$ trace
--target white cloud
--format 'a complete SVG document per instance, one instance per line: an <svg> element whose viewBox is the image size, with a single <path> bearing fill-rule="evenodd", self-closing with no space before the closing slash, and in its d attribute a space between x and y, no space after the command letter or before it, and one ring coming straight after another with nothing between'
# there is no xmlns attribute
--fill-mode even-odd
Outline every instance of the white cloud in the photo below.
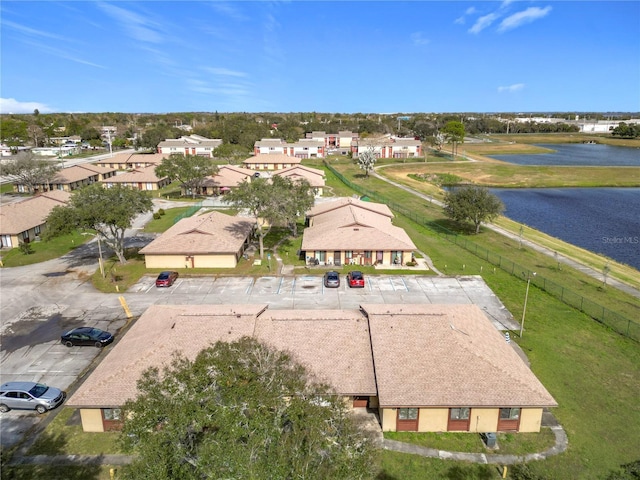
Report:
<svg viewBox="0 0 640 480"><path fill-rule="evenodd" d="M479 33L486 28L490 26L493 22L499 18L499 15L495 13L491 13L478 18L475 23L468 31L470 33L475 34Z"/></svg>
<svg viewBox="0 0 640 480"><path fill-rule="evenodd" d="M522 90L525 86L525 84L521 83L517 83L519 84L515 84L507 86L499 86L498 88L498 92L500 93L504 92L511 93L516 92Z"/></svg>
<svg viewBox="0 0 640 480"><path fill-rule="evenodd" d="M523 11L511 15L503 20L498 27L498 32L504 32L532 22L548 15L552 9L551 5L544 8L536 7L530 7Z"/></svg>
<svg viewBox="0 0 640 480"><path fill-rule="evenodd" d="M229 3L216 1L208 4L208 5L219 13L226 16L238 21L245 21L249 20L249 17L239 10L236 6Z"/></svg>
<svg viewBox="0 0 640 480"><path fill-rule="evenodd" d="M160 32L164 30L164 27L144 16L117 6L112 5L105 3L98 3L99 7L115 20L123 25L131 37L139 41L158 44L163 42L163 36Z"/></svg>
<svg viewBox="0 0 640 480"><path fill-rule="evenodd" d="M64 37L54 34L24 26L17 23L6 20L2 20L3 25L20 32L29 36L36 37L42 37L50 39L59 40L66 40Z"/></svg>
<svg viewBox="0 0 640 480"><path fill-rule="evenodd" d="M204 69L213 75L222 76L243 77L247 77L246 73L238 71L231 70L226 68L212 67L208 67Z"/></svg>
<svg viewBox="0 0 640 480"><path fill-rule="evenodd" d="M45 104L37 102L21 102L13 98L0 98L0 113L5 114L18 114L33 113L36 108L41 113L48 113L54 111Z"/></svg>
<svg viewBox="0 0 640 480"><path fill-rule="evenodd" d="M426 45L430 42L430 40L422 36L422 32L416 32L411 34L411 39L413 44L417 46Z"/></svg>
<svg viewBox="0 0 640 480"><path fill-rule="evenodd" d="M26 41L25 44L32 46L37 49L49 55L54 56L77 63L98 68L104 69L108 68L103 65L88 61L83 59L79 57L73 52L65 50L60 49L52 46L43 44L39 42L31 41Z"/></svg>

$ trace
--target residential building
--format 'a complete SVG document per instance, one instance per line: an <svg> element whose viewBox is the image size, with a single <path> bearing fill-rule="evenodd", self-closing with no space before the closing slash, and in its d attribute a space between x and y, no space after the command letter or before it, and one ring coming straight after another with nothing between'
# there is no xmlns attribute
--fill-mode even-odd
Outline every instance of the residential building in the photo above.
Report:
<svg viewBox="0 0 640 480"><path fill-rule="evenodd" d="M117 172L113 169L103 169L91 164L82 164L64 168L57 172L49 182L35 186L35 192L44 192L56 190L61 190L69 192L92 184L99 181L104 181L114 176ZM27 186L19 183L14 183L13 190L22 193L28 192Z"/></svg>
<svg viewBox="0 0 640 480"><path fill-rule="evenodd" d="M175 154L204 156L211 158L214 156L212 152L224 142L220 139L210 139L199 135L191 134L193 135L183 136L177 139L167 139L159 143L157 147L159 153L166 155Z"/></svg>
<svg viewBox="0 0 640 480"><path fill-rule="evenodd" d="M401 304L362 304L358 310L271 310L264 305L153 305L136 321L66 402L67 407L79 408L84 432L98 432L121 429L123 403L137 396L137 382L146 368L167 366L175 351L192 360L202 350L219 341L234 341L248 335L275 348L289 352L294 360L306 367L314 377L326 383L355 408L367 407L378 410L382 431L454 432L536 432L540 431L543 408L558 406L555 400L477 305Z"/></svg>
<svg viewBox="0 0 640 480"><path fill-rule="evenodd" d="M308 227L304 231L301 249L308 263L319 265L390 265L395 264L400 265L412 260L416 246L402 228L392 225L391 221L394 215L386 205L368 202L352 198L341 198L334 201L325 202L315 206L306 214Z"/></svg>
<svg viewBox="0 0 640 480"><path fill-rule="evenodd" d="M255 142L254 147L254 155L286 155L303 159L310 158L323 158L325 155L325 145L323 139L302 139L292 143L288 143L281 139L263 139Z"/></svg>
<svg viewBox="0 0 640 480"><path fill-rule="evenodd" d="M155 172L155 166L147 166L134 169L114 176L107 179L102 182L107 189L117 184L139 190L144 191L156 191L170 184L171 180L167 177L158 177Z"/></svg>
<svg viewBox="0 0 640 480"><path fill-rule="evenodd" d="M273 175L276 175L288 178L295 182L299 180L306 180L314 191L314 195L317 197L322 197L325 185L325 174L323 170L313 168L301 165L297 165L285 169L276 171Z"/></svg>
<svg viewBox="0 0 640 480"><path fill-rule="evenodd" d="M158 166L167 155L157 153L147 154L142 154L120 153L101 160L94 164L98 166L120 170L129 170L135 168L154 166Z"/></svg>
<svg viewBox="0 0 640 480"><path fill-rule="evenodd" d="M260 173L256 171L232 165L223 165L218 168L218 171L215 175L206 177L200 190L195 193L198 195L203 195L208 196L225 194L238 186L245 181L249 181ZM183 196L191 193L186 192L183 187L182 192Z"/></svg>
<svg viewBox="0 0 640 480"><path fill-rule="evenodd" d="M38 195L20 202L0 206L0 239L2 248L12 248L17 247L22 243L28 243L38 240L46 227L46 219L54 207L66 205L71 196L67 191L55 190Z"/></svg>
<svg viewBox="0 0 640 480"><path fill-rule="evenodd" d="M301 163L301 159L287 155L281 154L258 154L243 161L243 166L248 169L255 170L281 170Z"/></svg>
<svg viewBox="0 0 640 480"><path fill-rule="evenodd" d="M182 219L149 244L139 251L145 256L145 263L147 268L175 269L180 268L234 268L242 255L248 243L255 221L246 218L231 216L218 212L213 212Z"/></svg>
<svg viewBox="0 0 640 480"><path fill-rule="evenodd" d="M422 156L422 141L409 138L403 138L388 136L383 137L359 139L351 143L351 150L353 158L357 158L361 152L372 149L377 158L413 158Z"/></svg>
<svg viewBox="0 0 640 480"><path fill-rule="evenodd" d="M325 151L345 155L351 151L351 146L352 142L357 142L360 134L349 131L339 131L337 134L333 133L328 134L322 131L317 132L315 131L306 134L306 138L310 139L323 141L325 146Z"/></svg>

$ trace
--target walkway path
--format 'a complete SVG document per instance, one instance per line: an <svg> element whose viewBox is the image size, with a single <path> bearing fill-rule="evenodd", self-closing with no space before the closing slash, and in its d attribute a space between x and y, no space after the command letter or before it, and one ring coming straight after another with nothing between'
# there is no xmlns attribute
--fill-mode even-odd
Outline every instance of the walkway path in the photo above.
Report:
<svg viewBox="0 0 640 480"><path fill-rule="evenodd" d="M486 227L514 240L520 241L525 245L533 250L551 257L562 263L571 267L604 283L603 273L599 271L581 263L573 259L560 254L548 248L528 240L520 238L518 235L493 224L485 224ZM432 196L426 195L411 188L382 176L375 171L372 174L377 178L388 183L439 206L444 206L443 202L436 200ZM606 283L637 298L640 298L640 290L609 276Z"/></svg>

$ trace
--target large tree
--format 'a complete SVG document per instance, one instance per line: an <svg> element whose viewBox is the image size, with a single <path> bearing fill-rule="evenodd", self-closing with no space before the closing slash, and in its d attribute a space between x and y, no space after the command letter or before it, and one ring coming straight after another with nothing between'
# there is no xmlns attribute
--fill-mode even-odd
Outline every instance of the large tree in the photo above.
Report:
<svg viewBox="0 0 640 480"><path fill-rule="evenodd" d="M260 259L264 257L264 237L267 233L263 227L264 220L270 220L273 214L273 190L267 180L263 178L255 178L250 181L244 181L237 187L227 194L223 196L223 201L231 204L240 209L246 210L255 220L255 229L259 242Z"/></svg>
<svg viewBox="0 0 640 480"><path fill-rule="evenodd" d="M138 396L123 406L124 425L121 438L126 451L135 454L133 463L120 471L123 479L185 480L196 479L367 479L375 476L374 449L366 434L356 426L343 399L335 395L327 386L317 383L309 373L288 354L274 349L251 338L245 337L232 343L220 342L200 352L193 361L176 353L171 364L161 369L151 368L144 372L138 383Z"/></svg>
<svg viewBox="0 0 640 480"><path fill-rule="evenodd" d="M34 193L36 187L40 185L48 185L52 180L61 168L56 162L39 158L30 153L17 155L14 160L3 165L2 172L3 175L10 175L14 176L13 183L17 185L24 185L27 189L29 193Z"/></svg>
<svg viewBox="0 0 640 480"><path fill-rule="evenodd" d="M489 221L501 214L504 210L504 206L498 197L490 192L487 188L475 186L467 186L465 187L460 187L446 193L444 200L445 205L444 210L448 217L456 221L463 222L468 221L474 224L475 228L475 234L479 233L481 223Z"/></svg>
<svg viewBox="0 0 640 480"><path fill-rule="evenodd" d="M357 163L361 169L365 171L365 177L369 177L369 172L373 171L376 161L375 151L373 147L369 147L362 152L358 154Z"/></svg>
<svg viewBox="0 0 640 480"><path fill-rule="evenodd" d="M452 144L452 154L454 158L457 153L457 144L464 142L465 132L465 128L463 123L458 121L448 121L441 130L441 133L444 135L448 142Z"/></svg>
<svg viewBox="0 0 640 480"><path fill-rule="evenodd" d="M187 194L191 194L194 199L202 186L206 177L217 173L218 169L211 158L195 155L184 155L175 153L164 158L161 163L155 169L156 175L160 177L168 177L180 183Z"/></svg>
<svg viewBox="0 0 640 480"><path fill-rule="evenodd" d="M46 219L47 227L44 236L45 240L77 230L95 230L100 237L114 252L123 265L126 261L124 254L124 237L126 229L130 228L136 216L152 210L152 200L147 192L141 191L118 185L110 188L104 188L100 182L73 192L68 205L55 207Z"/></svg>
<svg viewBox="0 0 640 480"><path fill-rule="evenodd" d="M297 236L297 219L314 205L315 198L313 190L308 181L304 179L299 179L291 180L291 178L274 175L272 178L272 183L271 187L273 191L272 200L272 213L271 217L283 223L290 229L293 236Z"/></svg>

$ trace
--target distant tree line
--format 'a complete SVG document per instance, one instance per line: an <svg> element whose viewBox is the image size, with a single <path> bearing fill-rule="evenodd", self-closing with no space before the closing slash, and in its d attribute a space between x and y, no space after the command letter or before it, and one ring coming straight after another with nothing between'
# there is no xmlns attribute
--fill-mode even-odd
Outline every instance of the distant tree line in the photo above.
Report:
<svg viewBox="0 0 640 480"><path fill-rule="evenodd" d="M568 122L553 123L529 121L515 122L515 114L479 114L475 113L445 114L414 113L410 114L319 113L315 112L287 113L242 113L180 112L164 114L98 113L69 114L65 113L42 114L35 110L33 114L0 114L0 141L11 146L25 145L38 146L48 145L52 137L79 135L85 141L100 141L101 126L115 126L118 132L111 140L114 147L131 146L131 139L136 138L134 146L140 149L155 149L160 141L192 133L211 138L220 138L225 143L244 153L252 152L255 141L264 138L280 138L290 142L303 138L305 133L316 131L335 133L339 131L353 131L363 137L387 134L418 138L431 143L446 124L453 121L462 123L468 135L511 133L554 133L577 132L580 128ZM630 128L637 137L637 126L623 124L631 116L622 114L617 117L620 121L620 128L626 133L613 133L620 136L629 136ZM601 114L580 114L581 118L597 121L606 118ZM576 118L574 113L546 115L550 118Z"/></svg>

